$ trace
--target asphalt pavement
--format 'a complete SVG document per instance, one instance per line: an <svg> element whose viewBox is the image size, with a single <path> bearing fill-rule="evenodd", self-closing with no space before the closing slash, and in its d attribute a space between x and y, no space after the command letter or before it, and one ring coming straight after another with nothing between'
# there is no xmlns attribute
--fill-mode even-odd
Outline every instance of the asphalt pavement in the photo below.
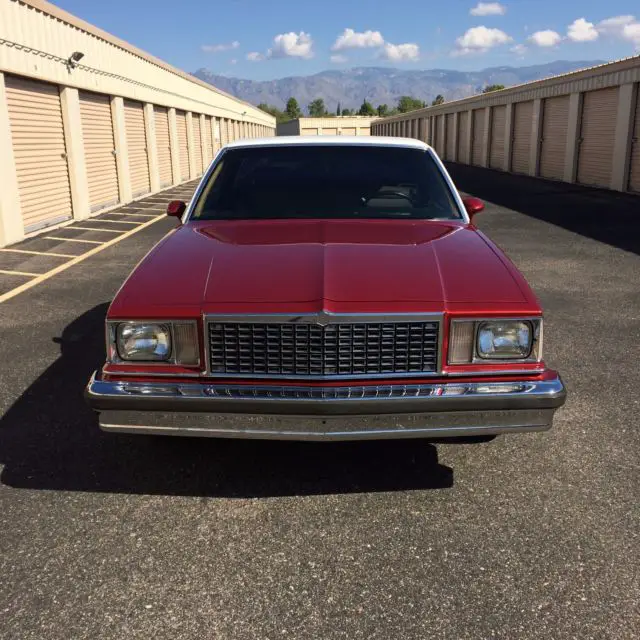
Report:
<svg viewBox="0 0 640 640"><path fill-rule="evenodd" d="M108 302L137 261L173 224L168 218L156 222L0 304L0 636L3 640L172 638L225 639L551 639L636 640L640 635L640 198L453 165L450 171L461 189L488 201L477 222L510 256L532 284L546 310L544 358L563 375L570 394L550 433L504 436L481 446L414 441L323 444L176 439L104 434L81 398L84 384L103 359L103 321Z"/></svg>

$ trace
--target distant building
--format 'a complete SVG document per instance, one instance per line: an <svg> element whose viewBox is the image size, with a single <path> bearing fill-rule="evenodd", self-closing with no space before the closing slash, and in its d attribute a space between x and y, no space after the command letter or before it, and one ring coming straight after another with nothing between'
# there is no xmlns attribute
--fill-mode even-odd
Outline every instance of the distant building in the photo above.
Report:
<svg viewBox="0 0 640 640"><path fill-rule="evenodd" d="M334 117L314 118L301 118L277 124L277 136L319 136L323 135L332 136L340 135L349 136L356 136L358 135L367 136L371 135L371 123L379 119L378 117L364 116L338 116Z"/></svg>

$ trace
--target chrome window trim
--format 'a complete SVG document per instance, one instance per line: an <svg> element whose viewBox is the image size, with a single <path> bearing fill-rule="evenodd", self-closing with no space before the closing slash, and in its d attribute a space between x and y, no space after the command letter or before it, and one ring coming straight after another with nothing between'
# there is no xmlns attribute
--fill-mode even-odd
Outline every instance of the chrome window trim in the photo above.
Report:
<svg viewBox="0 0 640 640"><path fill-rule="evenodd" d="M321 381L342 380L364 380L433 377L442 375L444 313L365 313L361 314L347 313L335 313L324 310L319 312L295 314L290 313L276 314L204 314L203 319L204 334L203 339L206 373L207 377L219 379L256 379ZM326 324L334 324L414 322L438 322L438 351L435 372L363 374L322 376L308 375L246 374L211 373L210 356L209 325L214 322L261 324L314 323L314 318L322 317Z"/></svg>
<svg viewBox="0 0 640 640"><path fill-rule="evenodd" d="M194 367L194 374L165 374L169 376L202 374L201 367L200 333L198 327L198 321L193 319L168 318L170 319L107 319L105 327L106 335L106 348L107 352L106 363L121 366L141 367L139 366L175 366ZM171 357L166 360L123 360L120 356L117 349L117 325L128 323L151 324L166 324L170 327L171 347ZM197 341L198 362L196 364L186 365L176 362L174 323L183 324L191 324L195 326L195 333ZM148 375L144 372L137 371L130 373L118 373L118 375ZM110 357L112 350L116 358ZM151 375L166 375L164 374L147 374Z"/></svg>
<svg viewBox="0 0 640 640"><path fill-rule="evenodd" d="M449 363L449 356L447 353L447 364L451 367L467 366L477 364L487 365L485 366L508 364L534 364L542 362L543 339L543 316L511 316L507 317L481 317L453 318L449 321L451 326L455 323L470 322L474 323L472 350L472 355L471 362L453 364ZM512 359L484 358L478 357L477 348L478 330L481 323L489 321L524 321L531 322L534 330L530 354L527 358ZM507 374L512 372L504 369L499 371L489 372L492 373ZM538 337L536 337L536 330L535 323L538 323ZM449 374L452 375L469 375L469 372L458 374ZM513 373L524 373L522 372L513 371Z"/></svg>

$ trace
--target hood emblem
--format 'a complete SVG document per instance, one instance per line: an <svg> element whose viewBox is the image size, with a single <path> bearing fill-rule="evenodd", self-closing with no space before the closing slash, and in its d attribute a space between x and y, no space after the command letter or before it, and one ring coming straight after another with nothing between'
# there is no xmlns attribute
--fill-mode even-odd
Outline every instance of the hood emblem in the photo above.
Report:
<svg viewBox="0 0 640 640"><path fill-rule="evenodd" d="M331 323L331 314L330 314L324 310L316 314L310 315L297 316L290 319L290 322L295 323L314 324L321 327L325 327Z"/></svg>

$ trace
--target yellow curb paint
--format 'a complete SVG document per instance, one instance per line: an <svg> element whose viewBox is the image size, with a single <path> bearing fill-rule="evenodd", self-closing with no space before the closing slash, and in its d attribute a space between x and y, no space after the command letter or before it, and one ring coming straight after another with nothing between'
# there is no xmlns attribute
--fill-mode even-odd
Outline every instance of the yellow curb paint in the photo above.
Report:
<svg viewBox="0 0 640 640"><path fill-rule="evenodd" d="M0 303L14 297L36 285L81 262L105 249L118 243L160 220L166 217L162 215L148 221L137 227L105 243L103 243L87 252L63 264L4 294L0 296ZM64 238L61 240L69 240Z"/></svg>

